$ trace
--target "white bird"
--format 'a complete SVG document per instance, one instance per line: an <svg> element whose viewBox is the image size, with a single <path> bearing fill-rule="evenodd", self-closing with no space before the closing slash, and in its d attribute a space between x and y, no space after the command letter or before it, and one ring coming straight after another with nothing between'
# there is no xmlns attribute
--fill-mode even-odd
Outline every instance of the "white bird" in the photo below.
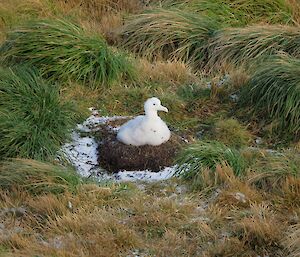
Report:
<svg viewBox="0 0 300 257"><path fill-rule="evenodd" d="M169 140L171 133L168 127L164 121L158 116L157 111L163 111L168 112L167 108L161 105L161 101L156 97L152 97L147 100L144 105L145 115L138 116L122 125L119 130L117 135L117 139L124 144L137 146L146 145L151 145L156 146L161 144Z"/></svg>

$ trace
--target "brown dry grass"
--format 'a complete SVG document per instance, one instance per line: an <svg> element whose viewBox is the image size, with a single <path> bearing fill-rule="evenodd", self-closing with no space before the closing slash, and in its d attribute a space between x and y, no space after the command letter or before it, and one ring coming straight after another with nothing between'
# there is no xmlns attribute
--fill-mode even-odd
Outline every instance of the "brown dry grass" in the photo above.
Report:
<svg viewBox="0 0 300 257"><path fill-rule="evenodd" d="M28 0L24 1L18 0L6 0L0 2L0 43L5 40L6 36L6 32L11 28L28 20L29 19L40 17L51 16L51 11L49 7L46 2L47 1L41 0Z"/></svg>
<svg viewBox="0 0 300 257"><path fill-rule="evenodd" d="M250 244L263 246L262 247L270 245L277 245L282 237L282 230L285 226L285 224L280 222L273 211L268 204L261 203L263 204L252 204L250 207L249 214L241 219L238 223L238 229L242 236L244 241Z"/></svg>
<svg viewBox="0 0 300 257"><path fill-rule="evenodd" d="M191 68L186 64L180 61L158 61L151 63L145 59L141 59L137 65L137 73L141 75L139 77L141 81L147 81L155 83L165 83L171 85L177 86L185 84L200 83L200 79L193 73Z"/></svg>
<svg viewBox="0 0 300 257"><path fill-rule="evenodd" d="M79 16L84 17L88 17L89 20L101 20L102 16L108 13L113 12L124 11L128 13L135 13L139 11L143 8L143 2L136 0L70 0L64 1L58 0L54 0L55 5L58 6L62 13L67 14L71 14L78 11Z"/></svg>
<svg viewBox="0 0 300 257"><path fill-rule="evenodd" d="M12 217L9 213L1 216L4 222L4 234L0 233L0 245L4 246L16 255L27 256L37 255L50 256L126 256L136 249L148 254L179 256L182 252L188 256L195 255L199 250L199 243L215 237L214 233L206 222L199 220L192 220L197 212L197 200L182 201L166 197L159 198L143 193L130 185L124 186L100 187L92 184L82 186L77 195L66 194L58 196L46 195L34 197L19 191L12 194L2 191L0 195L3 201L8 205L16 208L22 206L27 211L19 217Z"/></svg>
<svg viewBox="0 0 300 257"><path fill-rule="evenodd" d="M245 181L243 181L235 176L232 168L225 164L221 166L219 164L216 168L216 172L219 180L223 182L225 186L225 190L224 190L219 194L217 202L219 206L226 208L237 208L241 209L248 208L253 203L261 203L263 196L258 192Z"/></svg>
<svg viewBox="0 0 300 257"><path fill-rule="evenodd" d="M300 5L298 0L287 0L287 2L291 7L291 8L293 15L293 19L295 24L300 25Z"/></svg>
<svg viewBox="0 0 300 257"><path fill-rule="evenodd" d="M299 256L298 240L299 226L294 226L298 213L295 204L286 209L287 201L291 201L299 194L297 190L289 189L297 182L288 180L288 188L282 187L282 193L276 195L249 184L247 176L243 179L235 177L231 168L227 164L217 166L216 170L217 176L215 181L207 180L207 184L213 183L212 191L195 192L191 193L183 189L184 185L178 180L148 184L143 184L143 189L138 189L134 184L113 184L109 186L102 186L94 184L84 184L78 189L76 194L66 193L55 196L50 194L34 196L17 189L12 192L0 191L0 208L11 211L0 212L0 217L3 221L4 226L0 233L0 245L14 256L106 256L131 256L138 253L145 256L252 256L258 255L283 256L289 252L291 256ZM17 215L9 208L22 208L26 211Z"/></svg>
<svg viewBox="0 0 300 257"><path fill-rule="evenodd" d="M299 223L295 225L291 225L288 229L286 233L286 235L282 242L282 243L288 251L290 253L286 256L291 257L299 257L300 255L300 223Z"/></svg>

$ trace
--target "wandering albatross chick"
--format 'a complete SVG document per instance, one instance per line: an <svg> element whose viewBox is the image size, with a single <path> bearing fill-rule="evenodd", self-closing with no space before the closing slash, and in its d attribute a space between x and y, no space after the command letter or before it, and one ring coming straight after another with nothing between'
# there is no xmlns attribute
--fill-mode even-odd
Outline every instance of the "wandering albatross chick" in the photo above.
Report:
<svg viewBox="0 0 300 257"><path fill-rule="evenodd" d="M156 146L164 143L170 139L171 133L165 122L158 116L157 111L163 111L168 112L167 108L161 105L160 99L153 97L147 100L144 105L145 115L138 116L122 125L119 130L117 135L117 139L121 142L127 145L139 146L146 145L151 145Z"/></svg>

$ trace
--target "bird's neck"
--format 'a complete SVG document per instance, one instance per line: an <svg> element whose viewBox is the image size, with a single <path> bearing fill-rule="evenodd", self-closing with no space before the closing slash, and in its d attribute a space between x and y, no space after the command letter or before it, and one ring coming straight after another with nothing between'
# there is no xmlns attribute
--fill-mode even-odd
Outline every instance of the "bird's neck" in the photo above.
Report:
<svg viewBox="0 0 300 257"><path fill-rule="evenodd" d="M158 116L157 111L155 110L145 110L145 114L147 118L151 119L159 117Z"/></svg>

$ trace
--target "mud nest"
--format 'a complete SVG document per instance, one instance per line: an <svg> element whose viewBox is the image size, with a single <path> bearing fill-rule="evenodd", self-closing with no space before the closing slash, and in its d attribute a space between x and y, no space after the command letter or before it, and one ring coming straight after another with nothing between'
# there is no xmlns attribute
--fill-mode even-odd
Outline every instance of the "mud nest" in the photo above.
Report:
<svg viewBox="0 0 300 257"><path fill-rule="evenodd" d="M102 141L99 143L98 152L98 161L100 166L111 172L116 172L120 170L145 170L147 169L156 172L166 167L174 164L174 158L180 149L183 142L182 138L172 133L171 138L165 143L158 146L152 146L148 145L136 147L136 146L126 145L118 141L116 137L117 132L114 128L116 124L107 124L100 129ZM123 119L122 123L124 123Z"/></svg>

